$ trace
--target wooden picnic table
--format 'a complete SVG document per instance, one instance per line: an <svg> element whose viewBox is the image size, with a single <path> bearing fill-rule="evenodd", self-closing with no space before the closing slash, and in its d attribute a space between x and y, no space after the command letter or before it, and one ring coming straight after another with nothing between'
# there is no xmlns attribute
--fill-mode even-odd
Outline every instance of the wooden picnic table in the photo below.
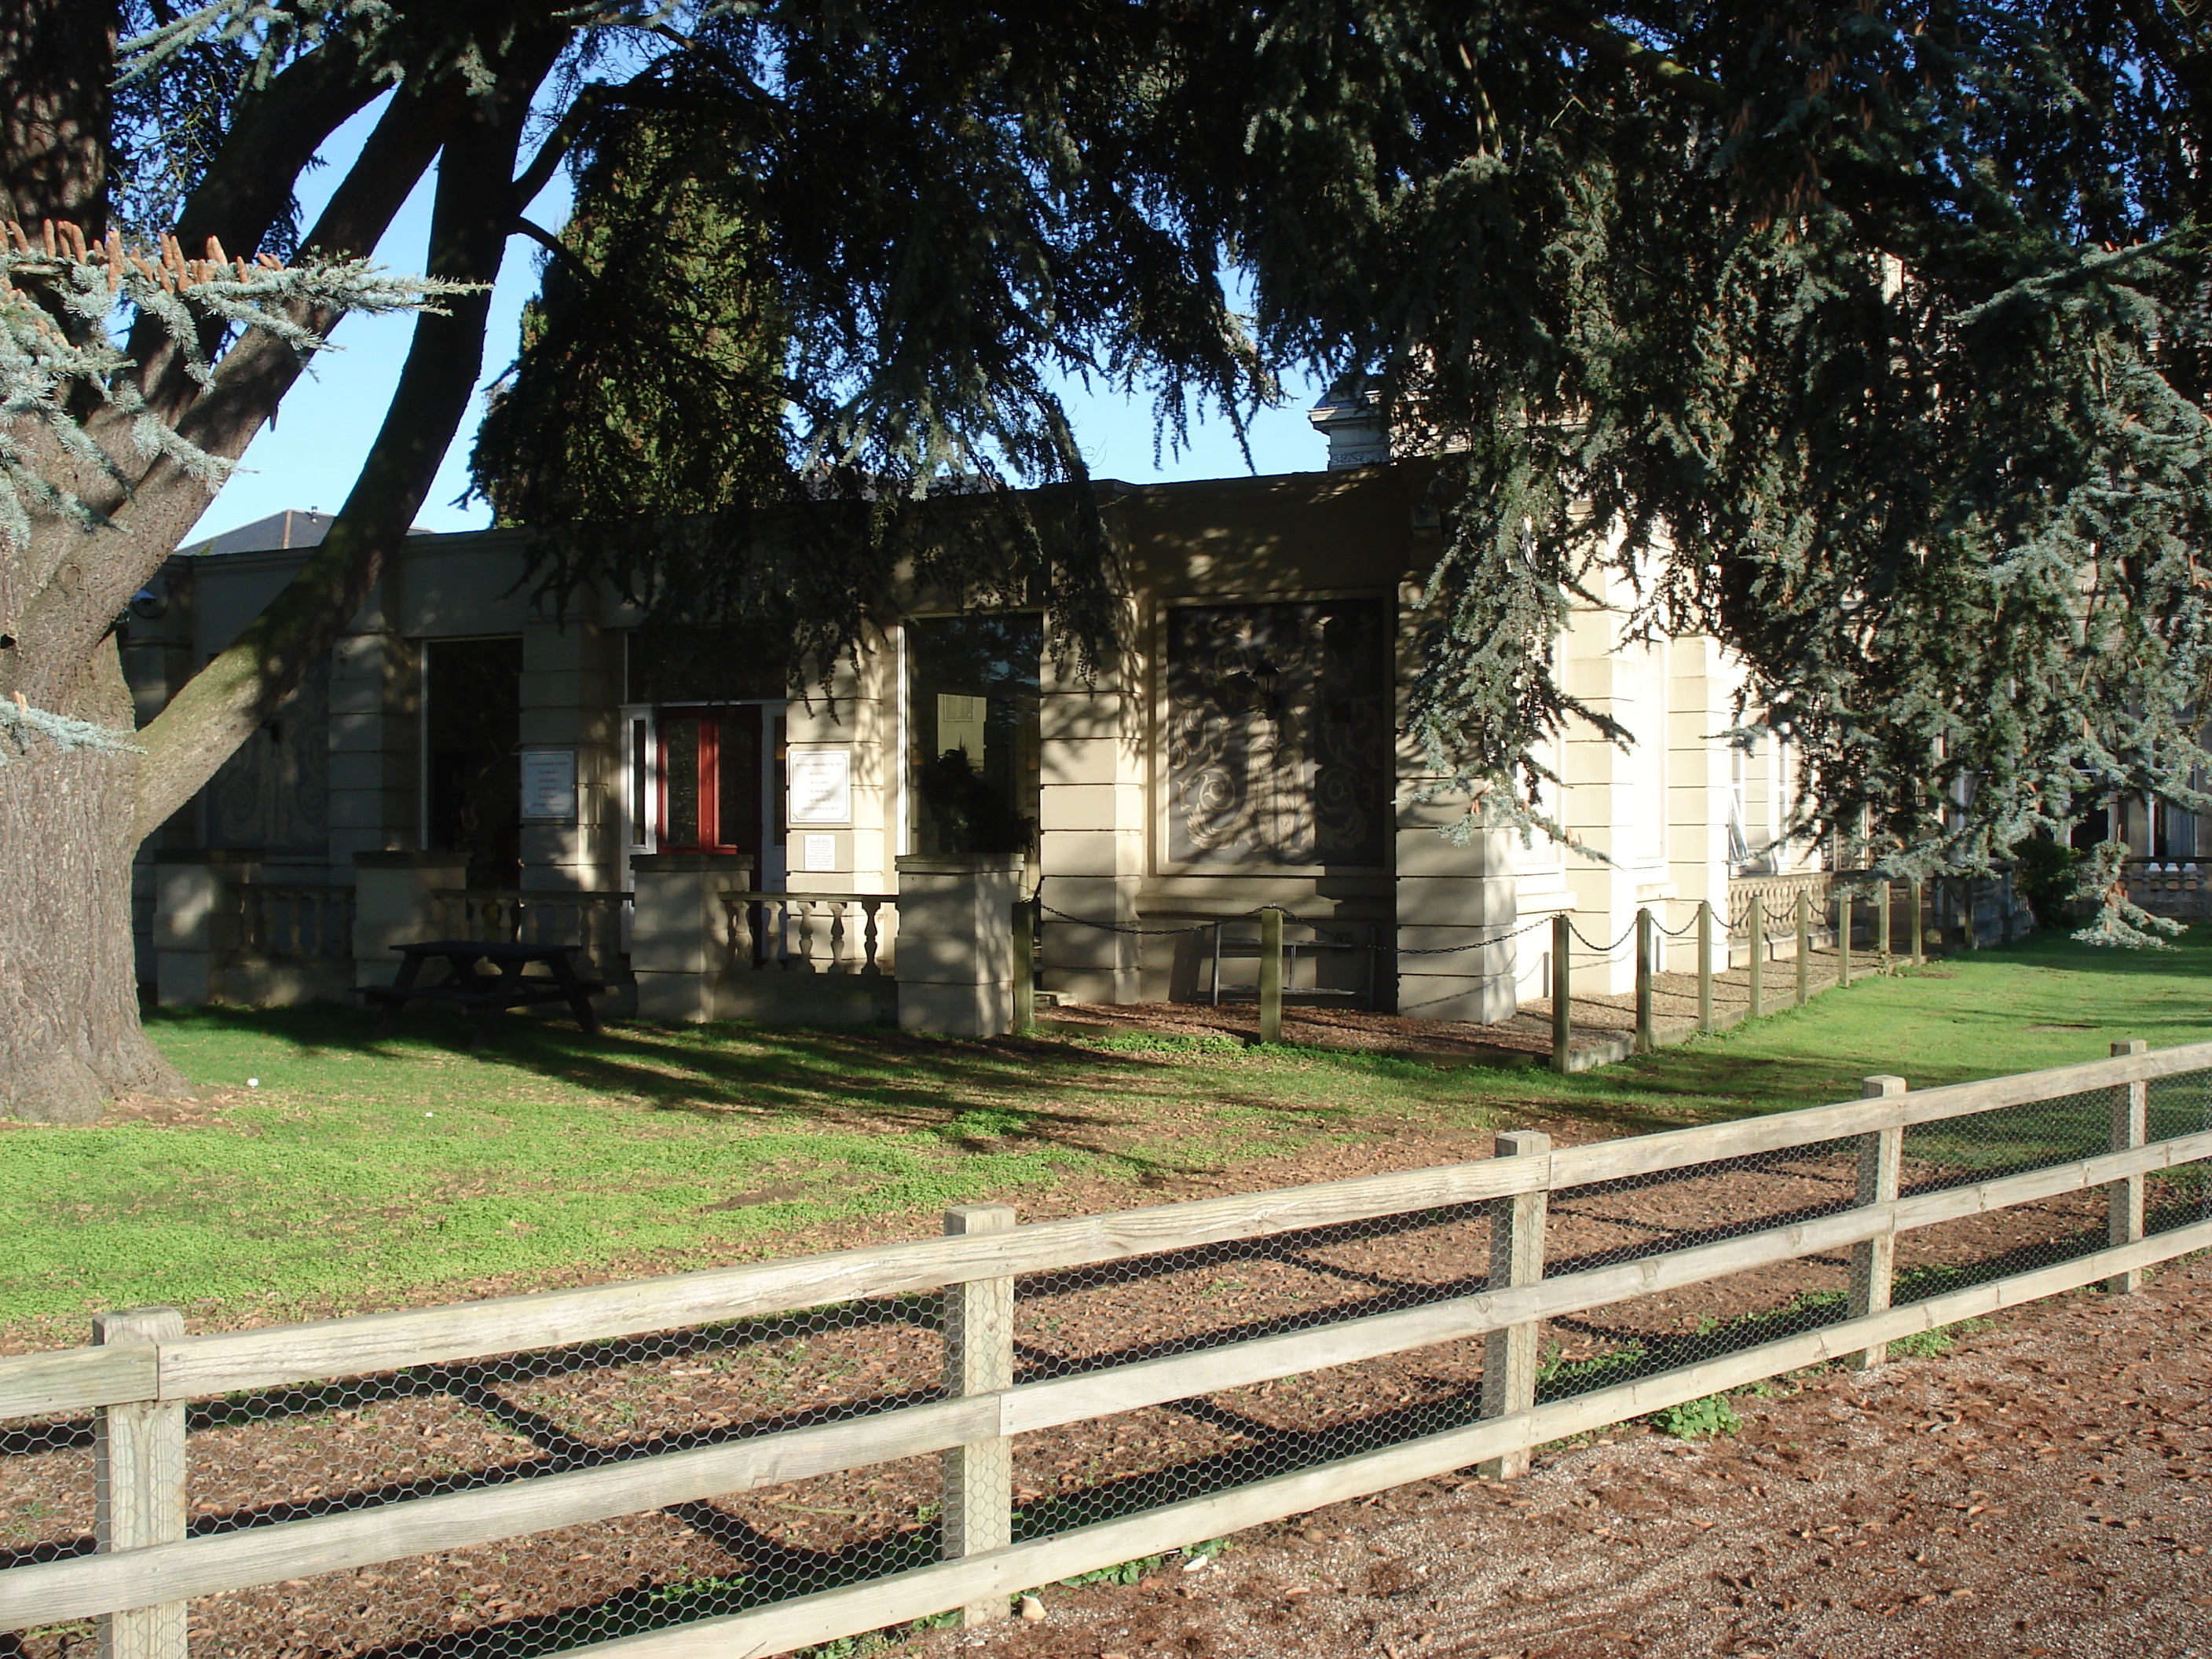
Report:
<svg viewBox="0 0 2212 1659"><path fill-rule="evenodd" d="M605 982L581 975L570 955L578 947L480 940L434 940L394 945L404 957L397 978L391 987L360 987L360 994L370 1003L384 1009L373 1036L388 1036L403 1008L410 1001L444 1003L479 1011L471 1048L482 1048L507 1008L565 1000L586 1035L597 1035L600 1025L590 996L608 988ZM427 966L443 961L447 975L427 984L418 982ZM525 971L541 963L548 971L542 975Z"/></svg>

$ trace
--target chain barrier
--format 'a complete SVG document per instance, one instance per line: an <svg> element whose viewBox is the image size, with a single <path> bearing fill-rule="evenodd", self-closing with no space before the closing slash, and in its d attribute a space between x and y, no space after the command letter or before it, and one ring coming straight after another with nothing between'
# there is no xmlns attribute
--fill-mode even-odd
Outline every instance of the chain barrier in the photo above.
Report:
<svg viewBox="0 0 2212 1659"><path fill-rule="evenodd" d="M1280 914L1288 921L1321 927L1364 925L1319 921L1299 916L1283 906L1262 905L1243 913L1179 927L1154 928L1102 921L1060 911L1040 900L1036 901L1041 914L1105 933L1146 938L1173 938L1203 933L1230 924L1254 920L1270 911ZM1508 933L1500 933L1463 944L1430 947L1395 947L1394 954L1400 957L1444 955L1485 949L1528 935L1549 925L1547 918ZM1379 950L1388 948L1378 944L1371 948Z"/></svg>

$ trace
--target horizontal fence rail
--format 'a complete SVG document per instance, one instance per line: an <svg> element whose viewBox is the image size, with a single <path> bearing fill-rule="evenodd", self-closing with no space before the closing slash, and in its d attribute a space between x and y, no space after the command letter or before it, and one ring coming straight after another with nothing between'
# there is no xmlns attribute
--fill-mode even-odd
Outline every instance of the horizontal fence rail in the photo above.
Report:
<svg viewBox="0 0 2212 1659"><path fill-rule="evenodd" d="M182 1337L145 1316L101 1346L0 1358L0 1419L172 1421L179 1449L187 1401L216 1420L244 1395L434 1368L450 1368L821 1310L873 1307L912 1323L896 1299L941 1291L948 1385L939 1398L891 1390L879 1408L441 1492L185 1534L180 1472L167 1534L0 1569L0 1631L85 1619L157 1620L159 1659L182 1654L184 1620L155 1613L200 1598L703 1503L926 1456L945 1463L940 1563L900 1559L855 1581L613 1640L551 1645L664 1656L780 1650L959 1607L979 1618L1010 1593L1459 1468L1516 1473L1531 1447L1832 1358L1879 1364L1887 1343L2081 1285L2132 1289L2144 1267L2212 1245L2203 1170L2212 1144L2212 1043L1909 1092L1899 1079L1870 1079L1867 1099L1560 1149L1534 1133L1502 1138L1503 1156L1456 1165L1022 1226L996 1206L976 1206L942 1238L645 1280L296 1326ZM1479 1416L1278 1474L1109 1518L1018 1536L1008 1447L1092 1423L1470 1342L1482 1355ZM1234 1249L1285 1242L1273 1265L1310 1271L1346 1240L1396 1226L1487 1225L1488 1272L1434 1285L1409 1305L1355 1303L1218 1341L1128 1349L1053 1371L1033 1330L1016 1367L1015 1299L1100 1292L1109 1272L1182 1272ZM1662 1331L1600 1356L1583 1391L1547 1400L1570 1373L1538 1364L1537 1332L1697 1287L1723 1286L1842 1256L1853 1262L1849 1287L1753 1315L1730 1351L1694 1358ZM1899 1267L1898 1250L1927 1231L2051 1206L2072 1219L2094 1215L2097 1237L2064 1260L1962 1283L1954 1266ZM1640 1193L1673 1202L1659 1246L1545 1261L1545 1227L1583 1204L1595 1226ZM1769 1209L1718 1222L1697 1208L1730 1183L1772 1182ZM2186 1215L2164 1206L2146 1233L2146 1182L2197 1198ZM2019 1265L2010 1233L1993 1245L1997 1268ZM1890 1305L1904 1273L1928 1290ZM1224 1278L1217 1299L1250 1285Z"/></svg>

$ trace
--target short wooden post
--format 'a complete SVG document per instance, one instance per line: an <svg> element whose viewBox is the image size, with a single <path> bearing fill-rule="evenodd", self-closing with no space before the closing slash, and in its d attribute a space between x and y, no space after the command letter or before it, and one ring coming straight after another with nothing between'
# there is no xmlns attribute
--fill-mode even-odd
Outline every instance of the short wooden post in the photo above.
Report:
<svg viewBox="0 0 2212 1659"><path fill-rule="evenodd" d="M1852 934L1854 902L1850 891L1844 890L1838 896L1837 945L1838 954L1838 983L1839 988L1850 986L1852 974Z"/></svg>
<svg viewBox="0 0 2212 1659"><path fill-rule="evenodd" d="M1812 998L1812 894L1798 886L1798 1006L1804 1007Z"/></svg>
<svg viewBox="0 0 2212 1659"><path fill-rule="evenodd" d="M1037 913L1036 899L1019 899L1012 905L1012 981L1013 1029L1016 1033L1027 1032L1034 1024L1035 1004L1035 943Z"/></svg>
<svg viewBox="0 0 2212 1659"><path fill-rule="evenodd" d="M1893 1202L1899 1194L1903 1128L1893 1127L1859 1136L1856 1200L1861 1206ZM1885 1234L1854 1245L1849 1312L1853 1319L1884 1310L1891 1307L1895 1252L1894 1234ZM1862 1097L1883 1098L1904 1095L1908 1088L1905 1078L1879 1073L1863 1079ZM1869 1369L1882 1364L1887 1357L1887 1343L1872 1345L1853 1357L1851 1363L1856 1369Z"/></svg>
<svg viewBox="0 0 2212 1659"><path fill-rule="evenodd" d="M1283 912L1271 905L1261 914L1261 950L1259 996L1259 1041L1275 1044L1281 1040L1283 976Z"/></svg>
<svg viewBox="0 0 2212 1659"><path fill-rule="evenodd" d="M1636 923L1637 969L1635 983L1636 1047L1638 1053L1649 1054L1656 1050L1652 1012L1654 934L1654 919L1649 908L1639 908Z"/></svg>
<svg viewBox="0 0 2212 1659"><path fill-rule="evenodd" d="M1924 964L1925 959L1923 883L1916 880L1909 884L1908 890L1911 915L1911 943L1912 964L1917 967Z"/></svg>
<svg viewBox="0 0 2212 1659"><path fill-rule="evenodd" d="M1715 1029L1713 995L1713 909L1709 901L1700 901L1698 912L1698 1020L1700 1031L1710 1036Z"/></svg>
<svg viewBox="0 0 2212 1659"><path fill-rule="evenodd" d="M2116 1246L2138 1242L2144 1237L2145 1177L2139 1174L2112 1182L2108 1188L2108 1243ZM2111 1115L2111 1147L2115 1152L2139 1148L2146 1143L2148 1133L2148 1081L2136 1080L2115 1091ZM2130 1294L2141 1289L2142 1270L2135 1269L2112 1275L2103 1281L2104 1290L2113 1294ZM2110 1051L2114 1057L2147 1054L2148 1041L2137 1039L2112 1042Z"/></svg>
<svg viewBox="0 0 2212 1659"><path fill-rule="evenodd" d="M100 1412L94 1424L95 1548L102 1553L184 1541L186 1530L185 1405L179 1400L110 1405ZM186 1604L182 1601L100 1616L96 1621L98 1659L185 1659L187 1650ZM173 1308L155 1307L96 1316L92 1324L94 1345L146 1346L183 1338L183 1316Z"/></svg>
<svg viewBox="0 0 2212 1659"><path fill-rule="evenodd" d="M1498 1200L1492 1224L1489 1288L1494 1291L1539 1283L1543 1276L1548 1190L1541 1188ZM1532 1322L1490 1332L1486 1337L1481 1390L1481 1415L1487 1419L1530 1409L1535 1404L1539 1327ZM1548 1155L1553 1146L1548 1133L1522 1130L1497 1136L1495 1154L1500 1158ZM1489 1479L1512 1479L1528 1473L1530 1450L1522 1447L1480 1463L1477 1473Z"/></svg>
<svg viewBox="0 0 2212 1659"><path fill-rule="evenodd" d="M1765 949L1765 923L1762 896L1754 891L1748 898L1747 925L1750 943L1748 970L1748 1017L1755 1020L1763 1015L1763 973Z"/></svg>
<svg viewBox="0 0 2212 1659"><path fill-rule="evenodd" d="M997 1392L1012 1387L1014 1280L1008 1277L975 1280L945 1287L947 1394L957 1398ZM1005 1547L1011 1543L1012 1495L1011 1441L1001 1436L951 1449L943 1454L942 1555L948 1560ZM985 1204L950 1207L944 1213L946 1235L1009 1232L1017 1224L1012 1206ZM969 1603L962 1610L962 1624L972 1626L1006 1618L1009 1606L1002 1595Z"/></svg>
<svg viewBox="0 0 2212 1659"><path fill-rule="evenodd" d="M1570 1071L1572 1030L1571 1012L1571 921L1568 912L1555 915L1552 927L1552 1070L1563 1076Z"/></svg>
<svg viewBox="0 0 2212 1659"><path fill-rule="evenodd" d="M1887 973L1891 969L1892 911L1893 897L1891 884L1884 882L1877 884L1875 948L1880 959L1881 971Z"/></svg>

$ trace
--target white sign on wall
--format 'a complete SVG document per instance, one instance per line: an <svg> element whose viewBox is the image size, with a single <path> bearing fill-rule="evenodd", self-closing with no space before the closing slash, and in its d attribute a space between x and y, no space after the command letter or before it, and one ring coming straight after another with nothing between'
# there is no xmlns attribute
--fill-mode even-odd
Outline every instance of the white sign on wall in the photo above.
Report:
<svg viewBox="0 0 2212 1659"><path fill-rule="evenodd" d="M573 750L525 750L520 756L520 816L523 820L574 822L578 818L576 756Z"/></svg>
<svg viewBox="0 0 2212 1659"><path fill-rule="evenodd" d="M810 833L802 836L802 870L810 872L833 872L837 867L836 848L837 837L833 834Z"/></svg>
<svg viewBox="0 0 2212 1659"><path fill-rule="evenodd" d="M843 749L792 751L788 757L788 823L793 825L842 825L851 823L850 750Z"/></svg>

